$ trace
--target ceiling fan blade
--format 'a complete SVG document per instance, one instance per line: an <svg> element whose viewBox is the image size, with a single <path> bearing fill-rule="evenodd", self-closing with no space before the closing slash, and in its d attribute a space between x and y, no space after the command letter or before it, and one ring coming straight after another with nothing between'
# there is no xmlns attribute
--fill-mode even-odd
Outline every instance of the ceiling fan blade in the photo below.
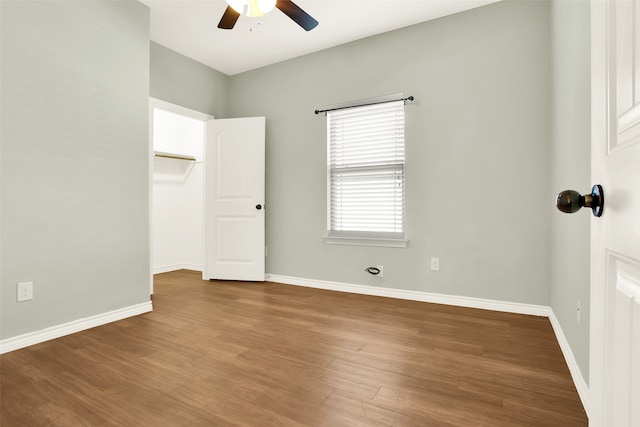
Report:
<svg viewBox="0 0 640 427"><path fill-rule="evenodd" d="M218 25L218 28L223 29L233 29L240 15L239 13L234 10L231 6L227 6L227 7Z"/></svg>
<svg viewBox="0 0 640 427"><path fill-rule="evenodd" d="M294 3L290 0L277 0L276 7L279 9L304 29L307 31L310 31L318 25L318 21L316 20Z"/></svg>

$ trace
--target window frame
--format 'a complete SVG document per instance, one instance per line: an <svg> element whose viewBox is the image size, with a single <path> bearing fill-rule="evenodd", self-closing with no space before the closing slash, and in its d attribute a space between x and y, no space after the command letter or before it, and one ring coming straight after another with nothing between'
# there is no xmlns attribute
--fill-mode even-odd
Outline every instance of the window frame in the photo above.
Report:
<svg viewBox="0 0 640 427"><path fill-rule="evenodd" d="M409 240L405 237L406 227L406 208L405 204L406 190L406 159L403 153L401 163L388 163L380 165L371 165L362 167L370 170L379 169L393 175L400 170L402 181L402 201L400 222L402 230L399 232L332 230L332 171L337 168L332 168L331 155L331 119L329 110L327 122L327 227L324 239L325 244L343 245L398 247L403 248L407 246ZM402 100L402 94L395 94L382 97L373 98L329 107L329 109L336 108L342 110L348 109L365 108L372 104L384 103ZM402 124L402 150L404 153L405 141L404 102L402 108L403 117ZM349 170L349 167L342 166L338 169Z"/></svg>

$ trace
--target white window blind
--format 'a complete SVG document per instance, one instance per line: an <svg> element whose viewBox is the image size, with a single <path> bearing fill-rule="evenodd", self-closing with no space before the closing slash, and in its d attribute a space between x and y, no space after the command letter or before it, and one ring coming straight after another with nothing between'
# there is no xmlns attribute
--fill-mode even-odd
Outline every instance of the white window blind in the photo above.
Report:
<svg viewBox="0 0 640 427"><path fill-rule="evenodd" d="M403 238L404 208L404 166L405 162L404 141L404 101L396 101L379 104L357 107L328 112L328 236L341 236Z"/></svg>

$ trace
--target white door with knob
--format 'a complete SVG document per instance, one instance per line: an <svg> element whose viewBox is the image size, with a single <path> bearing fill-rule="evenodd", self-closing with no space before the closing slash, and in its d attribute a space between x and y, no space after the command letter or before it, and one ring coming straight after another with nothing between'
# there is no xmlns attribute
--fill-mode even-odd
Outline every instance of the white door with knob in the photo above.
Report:
<svg viewBox="0 0 640 427"><path fill-rule="evenodd" d="M204 279L264 281L265 275L265 117L251 117L234 119L210 120L207 125L207 140L205 148L205 259L203 275Z"/></svg>
<svg viewBox="0 0 640 427"><path fill-rule="evenodd" d="M591 312L590 335L590 426L640 426L640 0L625 0L611 1L595 0L591 2L592 120L592 184L601 184L604 190L604 208L602 217L591 219Z"/></svg>

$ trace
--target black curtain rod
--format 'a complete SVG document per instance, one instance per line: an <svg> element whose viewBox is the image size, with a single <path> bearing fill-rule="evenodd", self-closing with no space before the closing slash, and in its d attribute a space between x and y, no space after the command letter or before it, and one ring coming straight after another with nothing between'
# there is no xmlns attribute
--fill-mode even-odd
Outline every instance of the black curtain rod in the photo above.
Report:
<svg viewBox="0 0 640 427"><path fill-rule="evenodd" d="M375 105L385 103L400 101L414 101L414 96L410 96L406 98L399 98L401 99L383 101L363 104L347 106L348 107L341 107L329 109L321 110L315 110L315 114L324 113L332 111L364 106Z"/></svg>

